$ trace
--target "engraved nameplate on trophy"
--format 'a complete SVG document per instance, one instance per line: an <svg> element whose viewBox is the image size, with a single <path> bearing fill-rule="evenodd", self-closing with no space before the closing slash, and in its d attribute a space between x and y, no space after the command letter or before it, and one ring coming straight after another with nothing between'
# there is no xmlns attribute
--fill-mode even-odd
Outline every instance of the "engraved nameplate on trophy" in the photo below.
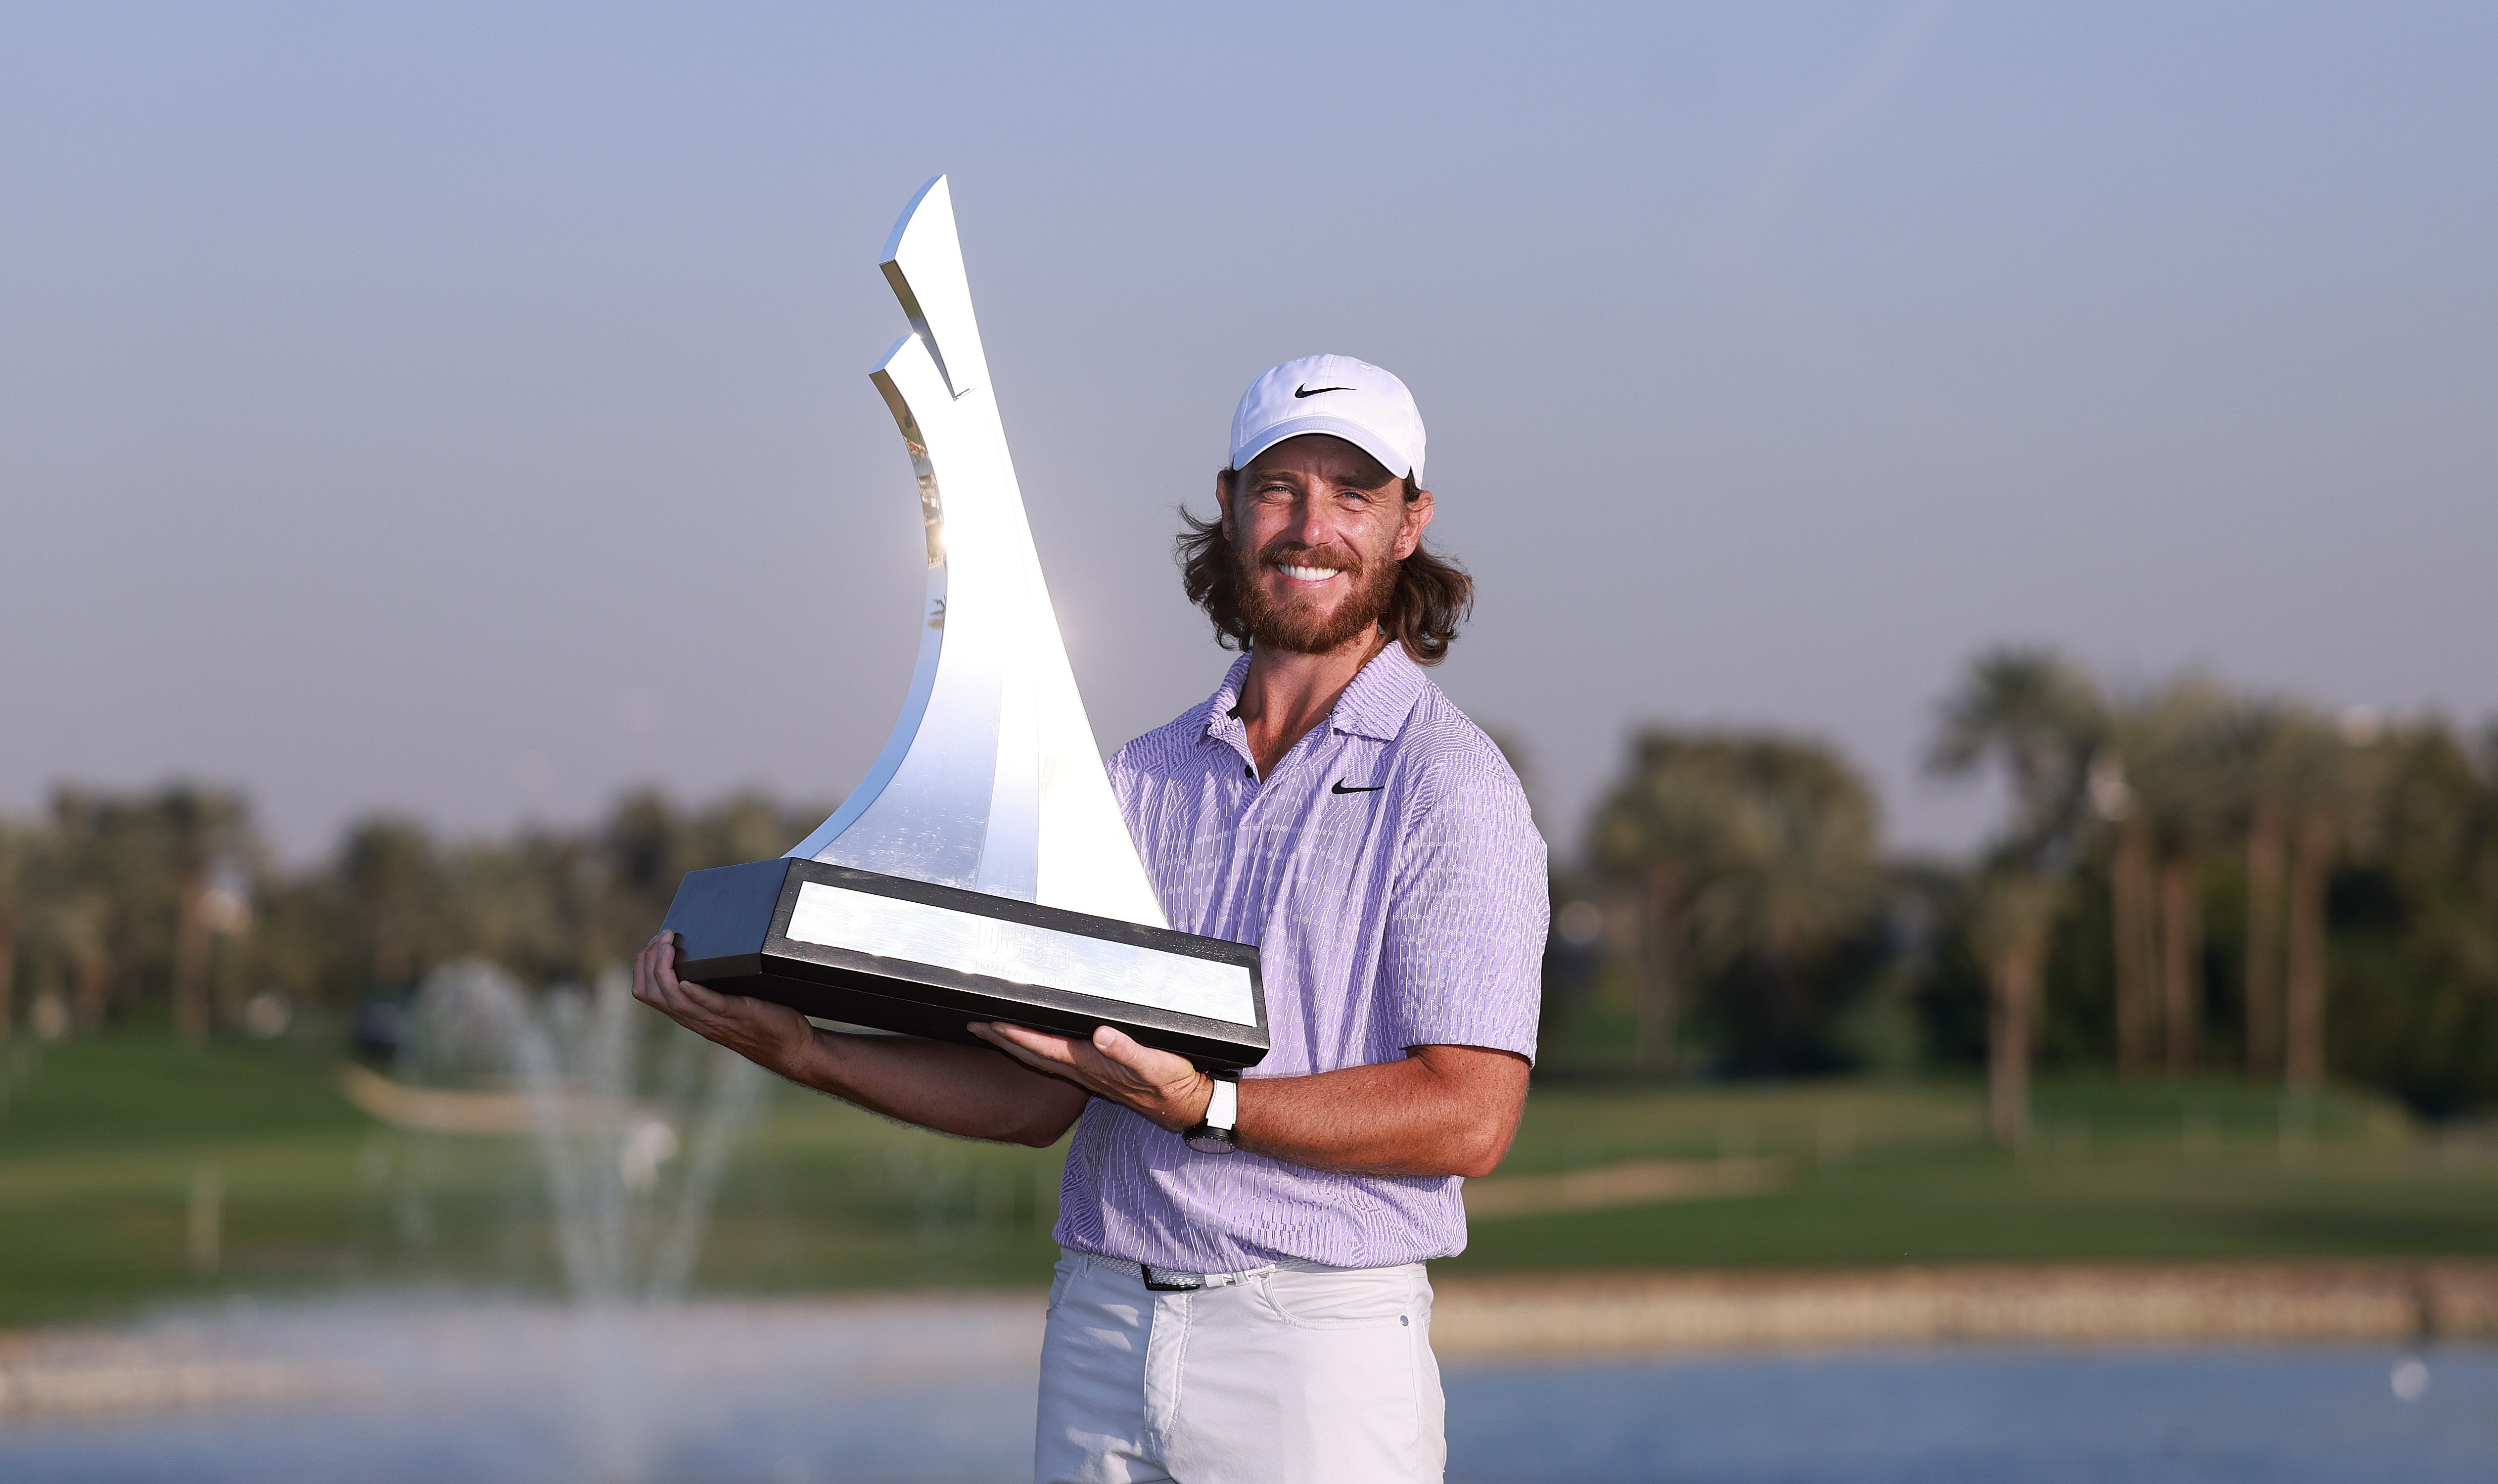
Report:
<svg viewBox="0 0 2498 1484"><path fill-rule="evenodd" d="M663 924L679 934L676 973L712 988L787 1003L814 1016L910 1034L967 1041L966 1021L997 1019L1080 1036L1105 1023L1213 1068L1254 1065L1269 1045L1256 948L1169 930L1112 795L1054 618L997 410L962 263L947 182L942 176L923 188L893 230L881 267L913 328L871 374L910 450L925 523L928 582L919 658L900 721L866 779L822 825L781 859L688 873Z"/></svg>

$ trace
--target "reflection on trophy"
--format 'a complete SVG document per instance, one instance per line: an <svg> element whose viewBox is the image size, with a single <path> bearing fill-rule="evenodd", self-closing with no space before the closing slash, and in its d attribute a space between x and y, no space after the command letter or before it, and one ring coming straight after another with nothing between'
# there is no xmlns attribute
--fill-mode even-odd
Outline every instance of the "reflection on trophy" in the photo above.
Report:
<svg viewBox="0 0 2498 1484"><path fill-rule="evenodd" d="M1169 930L1108 785L1045 589L995 402L962 261L946 179L925 185L895 226L881 266L913 329L871 373L909 447L925 522L928 590L918 662L899 722L866 779L817 830L782 858L688 874L663 923L679 934L677 974L716 989L780 1001L817 1017L910 1034L967 1041L966 1021L1000 1019L1081 1037L1103 1023L1213 1068L1256 1064L1269 1045L1256 948Z"/></svg>

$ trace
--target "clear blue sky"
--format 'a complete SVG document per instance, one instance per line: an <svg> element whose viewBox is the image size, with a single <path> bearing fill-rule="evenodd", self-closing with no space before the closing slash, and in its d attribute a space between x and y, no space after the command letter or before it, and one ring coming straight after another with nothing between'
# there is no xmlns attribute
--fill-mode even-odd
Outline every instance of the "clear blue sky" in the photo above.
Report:
<svg viewBox="0 0 2498 1484"><path fill-rule="evenodd" d="M1441 682L1480 721L1524 743L1546 828L1563 850L1638 720L1778 725L1837 741L1881 785L1895 840L1953 849L1988 827L1988 799L1920 781L1914 763L1937 698L1973 650L1999 639L2053 641L2132 682L2193 664L2332 704L2498 712L2498 8L2483 4L1911 5L1005 7L9 5L0 24L0 810L33 809L55 779L136 785L179 772L244 785L292 856L316 854L356 812L391 806L460 830L588 818L627 783L836 795L856 781L890 726L913 654L915 513L907 462L864 373L901 329L874 261L893 216L926 177L950 172L1005 416L1075 661L1105 747L1201 698L1222 665L1168 564L1176 502L1203 504L1238 390L1270 362L1325 349L1385 363L1414 386L1430 425L1440 540L1479 575L1482 604Z"/></svg>

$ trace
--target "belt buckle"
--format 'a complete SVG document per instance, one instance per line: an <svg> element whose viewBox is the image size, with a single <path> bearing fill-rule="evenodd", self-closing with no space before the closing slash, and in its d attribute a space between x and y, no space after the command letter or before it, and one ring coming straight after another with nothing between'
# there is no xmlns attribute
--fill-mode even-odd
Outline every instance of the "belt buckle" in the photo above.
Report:
<svg viewBox="0 0 2498 1484"><path fill-rule="evenodd" d="M1140 1263L1138 1267L1143 1285L1151 1292L1174 1293L1199 1291L1205 1286L1201 1279L1183 1282L1169 1282L1158 1279L1153 1269Z"/></svg>

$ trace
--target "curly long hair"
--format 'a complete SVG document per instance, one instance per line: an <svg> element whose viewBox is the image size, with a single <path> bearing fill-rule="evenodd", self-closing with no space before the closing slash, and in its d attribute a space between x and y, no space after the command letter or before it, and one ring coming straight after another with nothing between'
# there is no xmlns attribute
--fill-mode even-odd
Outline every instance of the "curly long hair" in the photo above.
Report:
<svg viewBox="0 0 2498 1484"><path fill-rule="evenodd" d="M1463 567L1419 544L1410 556L1397 563L1394 592L1379 624L1419 664L1431 665L1443 661L1473 602L1473 581ZM1247 650L1252 640L1238 587L1238 565L1233 544L1223 532L1220 509L1214 518L1201 520L1182 506L1178 512L1184 528L1174 544L1188 598L1205 611L1223 647ZM1227 467L1218 476L1223 499L1228 504L1238 471ZM1419 497L1422 488L1410 474L1403 480L1403 496L1410 502Z"/></svg>

